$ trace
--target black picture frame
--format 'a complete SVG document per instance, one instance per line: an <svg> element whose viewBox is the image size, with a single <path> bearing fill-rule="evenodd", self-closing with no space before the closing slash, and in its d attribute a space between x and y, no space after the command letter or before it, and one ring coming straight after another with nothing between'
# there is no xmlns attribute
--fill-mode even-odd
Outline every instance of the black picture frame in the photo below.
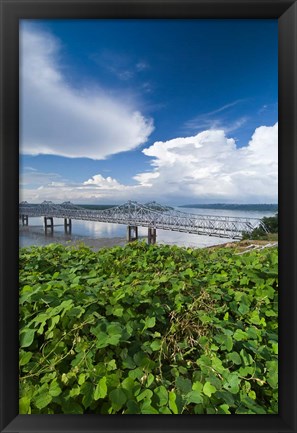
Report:
<svg viewBox="0 0 297 433"><path fill-rule="evenodd" d="M123 0L37 0L0 0L1 12L1 147L0 165L1 187L0 223L1 327L1 393L0 422L1 432L130 432L230 432L296 432L296 370L296 291L296 223L297 185L296 181L297 161L297 2L290 0L150 0L127 1ZM279 415L196 415L161 416L157 415L18 415L18 224L19 182L18 174L19 158L18 143L19 137L18 62L18 33L19 19L56 18L132 18L136 19L149 18L246 18L278 18L279 32L279 235L280 324Z"/></svg>

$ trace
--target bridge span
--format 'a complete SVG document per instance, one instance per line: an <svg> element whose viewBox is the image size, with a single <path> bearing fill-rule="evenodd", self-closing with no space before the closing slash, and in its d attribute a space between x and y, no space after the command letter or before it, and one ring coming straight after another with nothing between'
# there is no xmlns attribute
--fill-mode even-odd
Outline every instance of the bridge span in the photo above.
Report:
<svg viewBox="0 0 297 433"><path fill-rule="evenodd" d="M127 225L127 240L132 241L138 239L138 227L148 227L148 243L156 243L156 230L161 229L200 235L213 236L232 239L242 239L242 232L251 232L255 227L262 226L267 232L266 228L260 219L211 215L201 215L178 211L170 207L161 205L155 202L150 202L145 204L141 204L135 201L129 201L120 206L116 206L103 210L92 210L67 202L60 204L56 204L50 201L45 201L39 204L32 204L24 202L19 203L19 214L23 225L28 225L29 217L44 217L44 223L45 233L53 232L54 226L53 218L64 218L64 224L65 232L71 233L72 225L72 220L82 220L122 224Z"/></svg>

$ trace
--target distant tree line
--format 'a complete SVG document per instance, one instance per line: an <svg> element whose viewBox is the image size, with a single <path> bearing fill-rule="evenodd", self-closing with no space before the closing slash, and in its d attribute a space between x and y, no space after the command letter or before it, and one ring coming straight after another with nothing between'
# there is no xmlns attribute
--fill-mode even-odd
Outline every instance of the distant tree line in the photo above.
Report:
<svg viewBox="0 0 297 433"><path fill-rule="evenodd" d="M232 204L220 203L216 203L214 204L187 204L179 206L179 207L188 208L192 208L213 209L232 210L251 211L262 211L277 212L278 208L278 204Z"/></svg>

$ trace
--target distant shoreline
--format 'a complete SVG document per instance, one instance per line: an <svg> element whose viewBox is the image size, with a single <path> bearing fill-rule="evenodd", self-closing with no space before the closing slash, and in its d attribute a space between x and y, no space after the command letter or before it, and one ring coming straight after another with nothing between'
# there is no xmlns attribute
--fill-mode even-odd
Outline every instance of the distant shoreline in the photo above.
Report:
<svg viewBox="0 0 297 433"><path fill-rule="evenodd" d="M178 207L187 208L211 209L233 210L252 211L266 211L277 212L278 210L278 205L276 204L230 204L219 203L215 204L187 204L178 206Z"/></svg>

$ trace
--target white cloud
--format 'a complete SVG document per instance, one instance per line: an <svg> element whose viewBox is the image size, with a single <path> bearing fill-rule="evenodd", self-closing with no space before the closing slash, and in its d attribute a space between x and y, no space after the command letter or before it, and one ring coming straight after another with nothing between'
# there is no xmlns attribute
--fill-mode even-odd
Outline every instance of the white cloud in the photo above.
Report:
<svg viewBox="0 0 297 433"><path fill-rule="evenodd" d="M155 168L151 173L140 173L134 178L141 184L152 183L151 192L167 197L195 201L207 201L211 200L245 202L277 202L278 160L278 123L271 127L262 126L256 129L247 147L237 148L234 139L227 138L223 130L212 130L204 131L192 137L178 138L164 142L157 142L143 150L144 154L153 158L151 165Z"/></svg>
<svg viewBox="0 0 297 433"><path fill-rule="evenodd" d="M148 172L142 173L138 175L134 176L134 179L139 182L140 185L143 186L148 187L152 187L153 185L154 179L157 179L160 175L160 173L156 171L152 171L154 172Z"/></svg>
<svg viewBox="0 0 297 433"><path fill-rule="evenodd" d="M70 157L86 157L94 159L102 159L109 155L133 149L147 141L148 137L153 130L152 120L144 117L131 102L123 101L119 97L111 96L99 88L79 89L72 87L63 74L63 65L61 59L61 48L58 40L51 35L32 26L22 26L20 34L20 65L21 77L20 81L21 111L20 135L21 139L20 149L22 153L34 155L39 154L52 154Z"/></svg>
<svg viewBox="0 0 297 433"><path fill-rule="evenodd" d="M45 178L51 182L43 183L43 190L25 190L23 199L36 202L44 200L62 201L67 200L84 203L122 203L128 200L137 200L141 202L155 200L165 204L204 202L271 203L277 202L278 178L278 123L273 126L262 126L256 129L248 145L237 149L234 138L228 138L223 130L210 130L204 131L194 136L176 138L165 142L159 141L144 149L143 153L150 158L151 170L140 173L134 177L135 185L124 185L111 177L104 178L101 174L97 174L81 184L57 186L61 179Z"/></svg>
<svg viewBox="0 0 297 433"><path fill-rule="evenodd" d="M117 180L110 177L104 178L101 174L97 174L92 177L93 178L86 180L88 181L83 182L83 185L90 185L95 187L99 189L115 189L119 190L124 188L124 185L119 184Z"/></svg>
<svg viewBox="0 0 297 433"><path fill-rule="evenodd" d="M95 201L96 202L101 199L108 199L111 204L115 201L112 196L115 192L115 198L118 199L118 194L123 194L127 193L126 199L128 200L131 193L131 187L120 184L117 180L109 176L105 178L100 174L95 175L91 178L81 183L76 182L72 182L66 179L62 179L61 176L55 173L28 172L24 172L21 177L20 201L25 200L29 202L41 202L44 200L50 200L57 203L70 200L74 202L83 203Z"/></svg>

